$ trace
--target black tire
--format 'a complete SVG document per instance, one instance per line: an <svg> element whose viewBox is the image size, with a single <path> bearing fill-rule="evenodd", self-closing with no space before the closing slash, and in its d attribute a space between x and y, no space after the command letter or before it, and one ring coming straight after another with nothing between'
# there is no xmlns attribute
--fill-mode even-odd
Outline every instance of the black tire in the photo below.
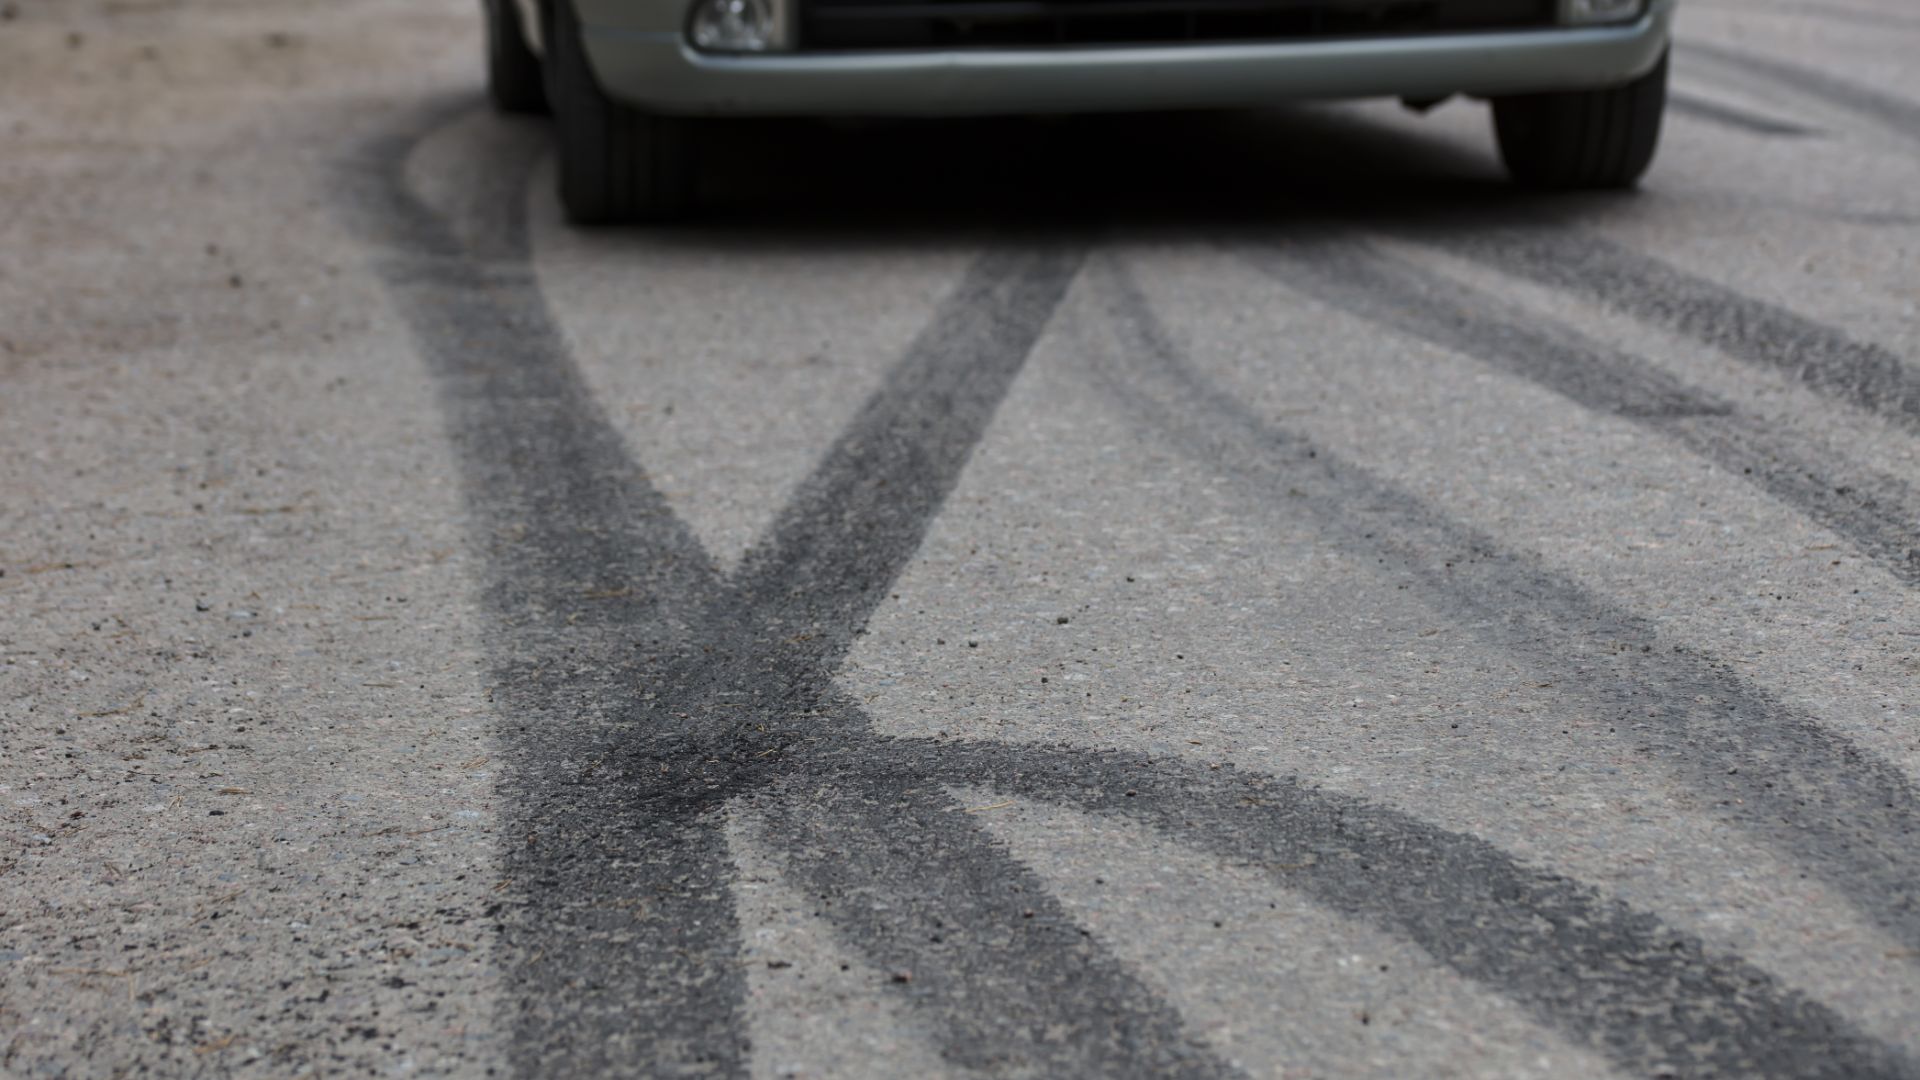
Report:
<svg viewBox="0 0 1920 1080"><path fill-rule="evenodd" d="M541 62L530 46L521 23L518 9L512 0L483 0L488 46L488 86L490 98L496 110L505 113L543 113L547 111L547 98Z"/></svg>
<svg viewBox="0 0 1920 1080"><path fill-rule="evenodd" d="M1622 86L1598 90L1548 93L1498 98L1493 101L1494 124L1502 156L1511 175L1524 185L1552 189L1599 189L1632 187L1652 162L1658 142L1666 100L1668 60L1665 54L1650 72Z"/></svg>
<svg viewBox="0 0 1920 1080"><path fill-rule="evenodd" d="M549 69L548 94L554 108L558 133L559 196L569 222L584 225L667 220L683 214L690 203L693 178L690 131L686 120L643 113L608 99L598 84L582 45L577 17L567 0L554 3L554 23L548 51Z"/></svg>

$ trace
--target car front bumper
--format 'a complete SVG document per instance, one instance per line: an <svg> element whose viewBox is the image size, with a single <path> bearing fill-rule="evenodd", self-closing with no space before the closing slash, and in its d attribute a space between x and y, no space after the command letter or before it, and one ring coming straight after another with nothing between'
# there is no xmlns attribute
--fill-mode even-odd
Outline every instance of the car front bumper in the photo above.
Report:
<svg viewBox="0 0 1920 1080"><path fill-rule="evenodd" d="M1638 22L1616 26L1305 42L1031 49L711 55L690 48L679 25L684 7L669 0L579 0L586 50L604 90L627 104L666 114L765 116L949 116L1254 106L1288 100L1381 97L1438 98L1453 94L1483 96L1618 85L1652 69L1666 48L1676 0L1656 0Z"/></svg>

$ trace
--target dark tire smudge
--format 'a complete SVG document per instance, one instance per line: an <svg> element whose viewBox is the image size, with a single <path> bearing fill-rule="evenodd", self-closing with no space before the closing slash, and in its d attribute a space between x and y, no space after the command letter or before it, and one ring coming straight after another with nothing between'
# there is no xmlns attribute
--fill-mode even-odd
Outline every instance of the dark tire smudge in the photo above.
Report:
<svg viewBox="0 0 1920 1080"><path fill-rule="evenodd" d="M837 904L828 921L874 965L911 964L925 975L893 987L900 1000L936 1021L947 1057L1001 1076L1237 1076L1181 1027L1177 1014L1040 892L1038 879L955 808L944 787L971 784L1137 819L1233 859L1339 853L1278 878L1331 906L1388 926L1631 1070L1788 1077L1913 1075L1910 1063L1748 964L1723 957L1580 884L1522 866L1485 842L1278 778L1203 775L1180 764L1081 749L883 739L832 684L834 670L886 588L909 560L1082 261L1077 243L1040 242L984 255L732 578L723 579L607 423L566 350L530 267L520 195L531 153L473 172L498 187L504 232L467 242L407 189L402 172L410 148L451 113L444 108L369 147L341 172L343 206L375 247L377 265L437 387L480 552L504 766L501 937L510 970L506 1002L517 1075L747 1075L750 1053L723 815L736 806L787 842L779 854L798 882L868 904ZM1008 934L1000 891L1018 888L1035 926ZM995 998L1021 1005L1013 1022L982 1011ZM1337 497L1374 499L1364 486Z"/></svg>

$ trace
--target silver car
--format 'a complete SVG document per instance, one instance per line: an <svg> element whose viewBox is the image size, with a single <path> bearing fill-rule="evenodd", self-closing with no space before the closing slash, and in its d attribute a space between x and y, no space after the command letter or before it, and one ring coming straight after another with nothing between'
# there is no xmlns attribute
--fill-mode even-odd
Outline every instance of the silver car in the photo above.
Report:
<svg viewBox="0 0 1920 1080"><path fill-rule="evenodd" d="M1622 187L1635 183L1653 158L1665 104L1669 36L1676 0L487 0L491 96L503 111L553 111L558 131L560 196L570 220L585 223L664 218L685 208L694 177L689 126L711 116L946 116L1254 106L1292 99L1398 97L1418 106L1461 94L1490 99L1502 158L1518 181L1547 188Z"/></svg>

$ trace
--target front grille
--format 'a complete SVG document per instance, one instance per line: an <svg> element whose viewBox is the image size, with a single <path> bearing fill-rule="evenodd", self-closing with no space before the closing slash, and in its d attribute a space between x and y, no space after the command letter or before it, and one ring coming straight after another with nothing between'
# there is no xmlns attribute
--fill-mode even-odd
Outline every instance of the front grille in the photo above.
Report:
<svg viewBox="0 0 1920 1080"><path fill-rule="evenodd" d="M1547 26L1555 22L1556 0L798 0L800 48L812 50L934 49L959 48L1313 40L1437 34Z"/></svg>

